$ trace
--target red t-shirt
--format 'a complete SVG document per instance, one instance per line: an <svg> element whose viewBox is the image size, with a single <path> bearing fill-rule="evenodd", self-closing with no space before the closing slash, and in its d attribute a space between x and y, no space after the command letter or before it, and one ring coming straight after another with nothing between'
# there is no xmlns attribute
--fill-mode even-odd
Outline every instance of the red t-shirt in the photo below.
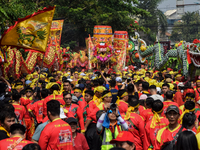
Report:
<svg viewBox="0 0 200 150"><path fill-rule="evenodd" d="M40 123L42 122L43 118L43 103L44 105L43 101L45 100L42 100L38 101L33 104L29 107L29 111L32 111L33 113L36 117L37 122Z"/></svg>
<svg viewBox="0 0 200 150"><path fill-rule="evenodd" d="M78 119L78 120L81 130L84 130L85 129L84 126L83 112L78 105L72 103L69 107L63 106L64 112L66 108L67 112L68 110L68 114L71 114L73 116L77 119ZM67 113L65 113L66 114L67 116Z"/></svg>
<svg viewBox="0 0 200 150"><path fill-rule="evenodd" d="M47 116L47 105L46 105L48 101L53 100L56 100L60 102L62 104L60 105L65 105L65 101L63 100L63 96L61 95L55 95L55 99L54 99L54 95L50 95L48 96L44 99L43 108L43 112L44 116Z"/></svg>
<svg viewBox="0 0 200 150"><path fill-rule="evenodd" d="M147 109L143 111L140 115L143 117L145 124L152 119L153 115L154 115L152 111L150 110L152 109Z"/></svg>
<svg viewBox="0 0 200 150"><path fill-rule="evenodd" d="M178 125L174 130L170 130L169 127L170 126L167 126L159 130L156 137L155 148L153 149L157 150L160 150L162 146L165 142L168 142L173 140L175 135L177 134L181 127L181 125Z"/></svg>
<svg viewBox="0 0 200 150"><path fill-rule="evenodd" d="M83 97L82 97L78 100L78 104L79 106L82 110L83 111L85 107L87 104L87 103Z"/></svg>
<svg viewBox="0 0 200 150"><path fill-rule="evenodd" d="M29 114L28 109L30 106L30 102L31 104L32 100L26 97L24 97L20 98L20 100L21 105L23 105L24 106L26 110L25 117L23 118L27 119L30 119L31 118Z"/></svg>
<svg viewBox="0 0 200 150"><path fill-rule="evenodd" d="M0 141L0 150L7 150L9 147L10 146L14 144L20 137L21 136L16 136L14 137L5 139ZM32 142L27 140L23 140L14 148L12 149L15 150L22 150L24 146L28 145L26 144L34 143Z"/></svg>
<svg viewBox="0 0 200 150"><path fill-rule="evenodd" d="M143 114L142 113L145 109L145 107L140 105L138 108L139 114Z"/></svg>
<svg viewBox="0 0 200 150"><path fill-rule="evenodd" d="M38 143L40 146L42 150L62 150L66 149L67 150L71 150L73 149L72 142L72 134L71 127L64 121L59 118L58 118L51 122L52 123L47 124L43 131L41 133L40 138Z"/></svg>
<svg viewBox="0 0 200 150"><path fill-rule="evenodd" d="M73 150L88 150L89 148L88 144L84 135L80 133L77 132L76 136L73 143Z"/></svg>
<svg viewBox="0 0 200 150"><path fill-rule="evenodd" d="M19 123L23 125L25 122L23 122L23 118L25 117L26 111L25 107L19 104L16 104L14 103L12 104L15 109L15 114L19 122Z"/></svg>
<svg viewBox="0 0 200 150"><path fill-rule="evenodd" d="M175 102L180 106L184 104L183 97L183 95L180 91L179 89L175 94L173 98L174 102Z"/></svg>
<svg viewBox="0 0 200 150"><path fill-rule="evenodd" d="M145 127L145 132L146 130L145 135L145 136L144 149L146 149L147 150L151 144L154 148L155 146L157 132L162 128L165 127L169 124L168 119L164 118L165 117L160 117L160 122L158 123L156 123L155 128L150 128L152 121L153 120L148 121Z"/></svg>
<svg viewBox="0 0 200 150"><path fill-rule="evenodd" d="M141 116L135 113L131 113L130 116L130 120L126 120L127 125L128 123L129 131L134 135L134 139L135 143L134 143L136 147L136 150L143 150L144 135L145 133L144 126L144 122ZM138 128L136 130L135 128L132 124L132 123Z"/></svg>

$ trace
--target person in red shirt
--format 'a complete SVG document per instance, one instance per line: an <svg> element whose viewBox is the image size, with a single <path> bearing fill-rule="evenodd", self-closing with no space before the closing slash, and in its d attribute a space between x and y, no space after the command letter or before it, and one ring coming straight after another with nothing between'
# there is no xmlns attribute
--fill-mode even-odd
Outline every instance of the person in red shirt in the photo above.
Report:
<svg viewBox="0 0 200 150"><path fill-rule="evenodd" d="M152 119L153 115L152 109L152 105L154 101L154 99L150 97L148 97L145 101L144 103L146 110L143 111L140 115L143 117L144 121L145 124Z"/></svg>
<svg viewBox="0 0 200 150"><path fill-rule="evenodd" d="M73 146L73 150L88 150L89 148L89 147L87 143L86 139L84 135L77 132L77 120L75 118L71 117L67 119L66 122L71 126L72 132L72 138Z"/></svg>
<svg viewBox="0 0 200 150"><path fill-rule="evenodd" d="M82 94L82 92L81 88L77 87L75 88L74 89L74 97L75 95L78 99L78 103L79 107L82 109L82 112L87 104Z"/></svg>
<svg viewBox="0 0 200 150"><path fill-rule="evenodd" d="M173 97L174 102L175 102L180 106L184 104L183 97L184 99L183 91L184 93L184 85L182 82L178 84L178 89L174 96Z"/></svg>
<svg viewBox="0 0 200 150"><path fill-rule="evenodd" d="M18 150L22 150L25 145L32 143L31 141L25 140L24 141L25 135L25 131L26 129L23 125L19 124L18 124L14 123L16 124L11 125L10 130L10 134L11 132L10 138L5 139L0 141L0 150L7 150L11 149Z"/></svg>
<svg viewBox="0 0 200 150"><path fill-rule="evenodd" d="M153 149L158 150L160 150L165 143L174 140L175 135L179 132L180 129L182 129L180 123L179 125L178 120L180 115L178 106L172 105L167 108L166 116L169 122L169 125L159 130L156 137L155 148Z"/></svg>
<svg viewBox="0 0 200 150"><path fill-rule="evenodd" d="M91 114L89 116L92 120L97 121L96 118L96 113L100 110L106 110L109 106L110 108L110 106L112 99L112 95L110 91L106 90L104 91L103 91L102 95L102 99L103 101L94 109L93 110Z"/></svg>
<svg viewBox="0 0 200 150"><path fill-rule="evenodd" d="M5 139L10 137L10 126L15 123L15 119L16 115L15 116L14 110L10 110L8 111L4 110L2 111L1 109L1 113L0 122L1 123L0 130L0 140Z"/></svg>
<svg viewBox="0 0 200 150"><path fill-rule="evenodd" d="M144 150L147 150L149 148L155 149L155 142L157 141L155 141L157 133L160 129L168 125L169 123L167 119L161 116L161 114L163 110L163 103L159 100L155 100L152 104L152 111L154 112L153 114L153 118L149 121L147 123L145 127L145 141L143 147L144 145Z"/></svg>
<svg viewBox="0 0 200 150"><path fill-rule="evenodd" d="M165 95L166 99L167 100L163 102L164 108L163 106L163 111L162 116L165 117L165 112L166 114L167 109L170 105L174 105L178 107L180 106L175 102L172 101L173 97L173 92L171 91L167 91ZM181 114L182 114L182 110L179 109L180 113Z"/></svg>
<svg viewBox="0 0 200 150"><path fill-rule="evenodd" d="M87 103L87 104L84 109L83 115L85 124L85 129L86 131L88 126L92 120L89 115L90 115L93 110L96 106L97 105L93 102L95 101L92 101L94 94L95 93L91 90L87 90L85 91L85 95L84 97Z"/></svg>
<svg viewBox="0 0 200 150"><path fill-rule="evenodd" d="M29 110L29 112L33 117L34 118L36 119L38 124L42 123L43 119L44 119L43 110L44 99L48 96L48 91L47 89L43 89L40 93L42 98L42 100L37 101L29 107L28 112Z"/></svg>
<svg viewBox="0 0 200 150"><path fill-rule="evenodd" d="M26 111L25 107L19 104L20 96L21 98L20 92L19 94L16 90L12 90L12 98L13 100L11 104L12 104L15 109L15 112L18 123L23 124L21 125L25 124L25 120L24 119Z"/></svg>
<svg viewBox="0 0 200 150"><path fill-rule="evenodd" d="M196 88L194 89L195 91L195 101L198 101L198 97L200 97L200 80L199 78L196 82Z"/></svg>
<svg viewBox="0 0 200 150"><path fill-rule="evenodd" d="M196 116L194 112L189 112L191 113L185 113L182 120L183 131L187 130L190 131L192 131L195 135L197 132L197 131L195 127Z"/></svg>
<svg viewBox="0 0 200 150"><path fill-rule="evenodd" d="M26 135L28 140L31 140L34 133L35 128L34 124L34 120L33 119L30 115L28 111L28 109L31 105L31 103L33 103L32 97L33 93L33 92L32 88L28 87L25 90L25 96L27 97L22 97L20 100L21 105L22 105L26 108L26 112L24 118L25 118L25 122L27 130L26 131Z"/></svg>
<svg viewBox="0 0 200 150"><path fill-rule="evenodd" d="M144 135L145 133L144 126L144 122L141 116L137 114L138 109L139 105L139 101L136 96L131 95L128 100L129 108L128 108L124 119L128 125L128 130L134 135L134 139L135 143L134 143L136 147L136 150L143 150Z"/></svg>
<svg viewBox="0 0 200 150"><path fill-rule="evenodd" d="M68 123L67 123L60 118L60 102L56 100L52 100L48 102L47 103L47 113L48 117L51 122L52 123L47 124L43 131L41 133L40 138L38 143L40 146L42 150L60 150L64 149L67 150L71 150L73 149L72 142L72 132L71 128Z"/></svg>
<svg viewBox="0 0 200 150"><path fill-rule="evenodd" d="M117 95L118 98L116 102L117 106L118 104L119 111L122 116L124 116L128 108L128 102L127 104L128 98L128 92L127 94L126 90L119 90L118 93L118 97Z"/></svg>
<svg viewBox="0 0 200 150"><path fill-rule="evenodd" d="M68 114L66 113L69 113L77 119L79 123L80 129L81 127L81 132L84 133L85 131L84 125L83 112L77 104L72 103L72 95L70 93L66 92L65 93L64 91L63 96L65 103L65 105L63 105L63 108L66 115Z"/></svg>
<svg viewBox="0 0 200 150"><path fill-rule="evenodd" d="M60 85L58 83L54 82L51 82L47 84L46 87L47 89L51 89L50 90L51 95L47 96L44 100L43 109L43 113L46 118L47 114L47 105L46 105L48 101L52 100L56 100L60 102L61 105L64 105L65 103L63 99L63 97L60 93L59 91L60 89Z"/></svg>

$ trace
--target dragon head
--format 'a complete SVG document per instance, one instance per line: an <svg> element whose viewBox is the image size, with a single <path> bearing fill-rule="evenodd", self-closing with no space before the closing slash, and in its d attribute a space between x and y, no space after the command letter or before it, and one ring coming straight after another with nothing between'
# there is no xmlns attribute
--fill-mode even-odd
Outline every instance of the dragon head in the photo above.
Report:
<svg viewBox="0 0 200 150"><path fill-rule="evenodd" d="M70 50L69 52L70 47L66 47L68 48L63 48L62 51L63 60L64 62L68 62L72 59L71 54Z"/></svg>

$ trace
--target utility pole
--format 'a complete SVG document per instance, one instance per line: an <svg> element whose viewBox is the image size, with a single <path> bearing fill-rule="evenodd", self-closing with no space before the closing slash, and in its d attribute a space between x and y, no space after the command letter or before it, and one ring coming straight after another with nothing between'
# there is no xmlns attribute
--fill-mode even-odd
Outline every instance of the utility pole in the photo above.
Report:
<svg viewBox="0 0 200 150"><path fill-rule="evenodd" d="M185 4L184 6L184 0L176 0L176 4L177 12L178 19L182 19L181 18L184 14L184 8Z"/></svg>

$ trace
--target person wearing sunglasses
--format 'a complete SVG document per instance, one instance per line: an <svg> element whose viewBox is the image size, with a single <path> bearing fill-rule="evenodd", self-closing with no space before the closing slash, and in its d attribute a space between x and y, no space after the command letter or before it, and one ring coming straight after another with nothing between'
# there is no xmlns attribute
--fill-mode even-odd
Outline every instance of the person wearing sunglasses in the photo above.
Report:
<svg viewBox="0 0 200 150"><path fill-rule="evenodd" d="M102 144L101 149L104 150L109 150L109 149L114 147L114 144L112 144L109 142L113 139L115 139L122 130L128 130L128 126L127 124L122 118L119 113L119 111L116 104L112 104L111 103L110 108L107 109L107 112L103 113L98 120L96 127L97 127L97 131L100 135L102 140Z"/></svg>
<svg viewBox="0 0 200 150"><path fill-rule="evenodd" d="M85 132L84 121L83 116L83 112L79 105L72 103L72 95L70 93L66 92L63 93L63 98L65 102L65 105L63 107L65 114L69 116L69 115L72 116L78 120L78 127L79 125L81 129L81 133L84 133Z"/></svg>

